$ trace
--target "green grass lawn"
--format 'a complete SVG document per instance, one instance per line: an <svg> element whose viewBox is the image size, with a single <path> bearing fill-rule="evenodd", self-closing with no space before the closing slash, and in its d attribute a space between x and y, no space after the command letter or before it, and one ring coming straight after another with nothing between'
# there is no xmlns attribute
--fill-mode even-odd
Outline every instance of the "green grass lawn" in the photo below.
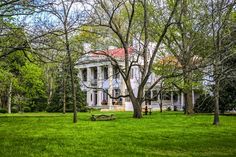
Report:
<svg viewBox="0 0 236 157"><path fill-rule="evenodd" d="M130 157L135 156L187 156L209 156L213 157L222 156L236 156L236 116L220 116L221 125L217 127L212 125L213 115L202 115L186 116L179 112L171 112L161 113L155 112L150 116L145 116L141 119L132 119L132 112L115 112L117 119L114 121L90 121L91 113L78 113L79 120L77 124L72 124L72 114L68 114L64 115L59 113L34 113L14 114L10 115L4 114L0 114L0 157L20 157L37 156L41 157L82 156L96 157L101 156L107 157L110 156Z"/></svg>

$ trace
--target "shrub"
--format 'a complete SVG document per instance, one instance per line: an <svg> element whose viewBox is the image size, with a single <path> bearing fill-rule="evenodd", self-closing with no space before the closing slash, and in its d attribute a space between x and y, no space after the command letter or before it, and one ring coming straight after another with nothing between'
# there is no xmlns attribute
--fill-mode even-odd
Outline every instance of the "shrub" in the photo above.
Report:
<svg viewBox="0 0 236 157"><path fill-rule="evenodd" d="M93 108L88 106L86 107L87 109L86 113L87 112L98 112L99 111L100 113L101 109L102 108ZM84 111L79 111L82 112Z"/></svg>
<svg viewBox="0 0 236 157"><path fill-rule="evenodd" d="M229 111L236 110L236 102L232 102L227 104L224 104L223 102L219 102L221 103L219 107L221 113L224 114L224 112Z"/></svg>
<svg viewBox="0 0 236 157"><path fill-rule="evenodd" d="M194 112L199 113L212 113L214 109L214 101L212 96L208 95L203 94L205 95L200 95L200 96L196 101L194 107Z"/></svg>
<svg viewBox="0 0 236 157"><path fill-rule="evenodd" d="M12 107L11 112L14 113L18 113L18 111L17 107Z"/></svg>
<svg viewBox="0 0 236 157"><path fill-rule="evenodd" d="M171 111L172 110L170 106L168 107L167 107L166 111Z"/></svg>
<svg viewBox="0 0 236 157"><path fill-rule="evenodd" d="M88 112L92 109L88 108L90 107L84 106L78 109L80 113L81 112Z"/></svg>
<svg viewBox="0 0 236 157"><path fill-rule="evenodd" d="M178 110L177 106L174 106L174 111L178 111Z"/></svg>
<svg viewBox="0 0 236 157"><path fill-rule="evenodd" d="M224 96L226 97L221 97L220 100L220 104L219 108L221 113L224 114L224 112L229 111L236 110L236 100L231 100L233 99L232 96Z"/></svg>
<svg viewBox="0 0 236 157"><path fill-rule="evenodd" d="M7 113L7 109L3 108L0 108L0 113Z"/></svg>
<svg viewBox="0 0 236 157"><path fill-rule="evenodd" d="M31 108L29 107L24 107L23 110L25 112L30 112L31 110Z"/></svg>
<svg viewBox="0 0 236 157"><path fill-rule="evenodd" d="M100 103L103 105L107 105L108 104L107 100L104 100Z"/></svg>
<svg viewBox="0 0 236 157"><path fill-rule="evenodd" d="M66 113L73 113L74 112L73 108L68 108L70 109L66 109ZM62 110L61 108L60 112L64 111Z"/></svg>
<svg viewBox="0 0 236 157"><path fill-rule="evenodd" d="M221 82L221 86L219 96L220 94L219 103L220 104L219 108L222 114L227 111L231 111L236 109L236 80L234 79L230 80L224 81Z"/></svg>
<svg viewBox="0 0 236 157"><path fill-rule="evenodd" d="M63 107L62 104L57 105L59 104L52 104L54 103L50 104L51 105L47 106L46 111L49 112L62 112L63 111Z"/></svg>

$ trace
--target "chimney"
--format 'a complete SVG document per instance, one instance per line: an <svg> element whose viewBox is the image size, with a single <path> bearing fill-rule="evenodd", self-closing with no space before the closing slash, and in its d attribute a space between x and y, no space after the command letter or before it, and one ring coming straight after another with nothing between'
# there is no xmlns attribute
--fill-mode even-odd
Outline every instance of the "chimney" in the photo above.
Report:
<svg viewBox="0 0 236 157"><path fill-rule="evenodd" d="M90 51L91 51L91 44L88 43L84 43L83 46L84 52L86 53Z"/></svg>

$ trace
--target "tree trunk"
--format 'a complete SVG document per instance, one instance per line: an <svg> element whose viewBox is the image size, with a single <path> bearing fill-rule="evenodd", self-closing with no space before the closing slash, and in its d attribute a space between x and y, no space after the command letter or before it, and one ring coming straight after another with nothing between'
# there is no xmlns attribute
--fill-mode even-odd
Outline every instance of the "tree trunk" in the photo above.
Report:
<svg viewBox="0 0 236 157"><path fill-rule="evenodd" d="M191 91L188 90L184 92L184 106L185 104L184 110L184 114L190 115L194 113L192 99L192 95Z"/></svg>
<svg viewBox="0 0 236 157"><path fill-rule="evenodd" d="M131 93L130 96L130 97L133 107L134 112L133 113L133 118L142 118L142 105L133 94L133 91L128 92Z"/></svg>
<svg viewBox="0 0 236 157"><path fill-rule="evenodd" d="M70 69L70 73L72 88L73 105L73 122L76 123L77 123L77 113L76 98L76 91L74 82L73 67L73 63L72 63L70 51L68 51L68 56Z"/></svg>
<svg viewBox="0 0 236 157"><path fill-rule="evenodd" d="M65 77L63 77L63 114L67 113L66 112L66 84Z"/></svg>
<svg viewBox="0 0 236 157"><path fill-rule="evenodd" d="M129 93L129 96L132 103L133 109L133 118L142 118L142 104L139 100L141 99L139 99L142 95L143 97L143 93L141 92L137 94L141 94L136 97L134 94L134 92L131 85L130 78L129 76L127 80L128 81L125 81L128 93Z"/></svg>
<svg viewBox="0 0 236 157"><path fill-rule="evenodd" d="M68 26L69 14L68 14L70 10L70 6L68 9L66 6L64 2L65 1L62 1L64 12L64 16L65 16L63 20L64 20L63 23L64 28L65 42L65 46L68 59L69 63L69 72L71 80L72 91L73 103L73 122L76 123L77 123L77 114L76 97L76 90L74 80L74 73L73 71L74 65L72 61L71 51L70 47L69 34L68 30L69 30ZM72 0L71 5L73 2Z"/></svg>
<svg viewBox="0 0 236 157"><path fill-rule="evenodd" d="M47 102L48 106L50 105L52 97L53 91L52 87L53 81L53 80L52 76L48 76L50 77L49 80L48 93L48 98Z"/></svg>
<svg viewBox="0 0 236 157"><path fill-rule="evenodd" d="M184 91L184 97L185 105L185 109L184 113L188 115L191 114L195 113L194 112L193 110L192 95L192 87L191 83L192 83L190 80L191 76L189 72L187 67L185 66L183 70L183 74L184 84L186 89Z"/></svg>
<svg viewBox="0 0 236 157"><path fill-rule="evenodd" d="M12 80L10 80L10 82L8 94L8 102L7 100L8 112L10 115L11 111L11 105L12 91Z"/></svg>
<svg viewBox="0 0 236 157"><path fill-rule="evenodd" d="M184 114L187 114L187 105L188 107L187 94L184 92L183 91L184 95L183 93L184 97Z"/></svg>
<svg viewBox="0 0 236 157"><path fill-rule="evenodd" d="M163 94L162 94L162 91L160 92L160 111L162 113L163 110L162 108L163 107ZM161 88L162 88L162 84L161 84ZM162 89L161 90L162 90Z"/></svg>
<svg viewBox="0 0 236 157"><path fill-rule="evenodd" d="M133 104L134 111L133 114L133 118L142 118L142 108L140 104Z"/></svg>
<svg viewBox="0 0 236 157"><path fill-rule="evenodd" d="M77 123L77 113L76 98L76 91L74 81L73 69L74 67L72 61L70 48L69 44L68 33L65 28L66 47L66 49L68 57L69 65L69 69L71 81L72 89L73 105L73 122L76 123Z"/></svg>
<svg viewBox="0 0 236 157"><path fill-rule="evenodd" d="M213 125L219 125L219 82L217 79L216 82L214 92L214 94L215 98L214 96L215 101L214 110L214 116Z"/></svg>
<svg viewBox="0 0 236 157"><path fill-rule="evenodd" d="M2 97L0 94L0 104L1 108L3 108Z"/></svg>
<svg viewBox="0 0 236 157"><path fill-rule="evenodd" d="M162 99L161 97L160 104L160 110L161 114L163 112L162 105L163 107Z"/></svg>
<svg viewBox="0 0 236 157"><path fill-rule="evenodd" d="M190 91L188 91L187 95L186 93L187 101L187 105L188 103L186 110L186 114L193 114L194 113L193 109L192 96L192 92Z"/></svg>

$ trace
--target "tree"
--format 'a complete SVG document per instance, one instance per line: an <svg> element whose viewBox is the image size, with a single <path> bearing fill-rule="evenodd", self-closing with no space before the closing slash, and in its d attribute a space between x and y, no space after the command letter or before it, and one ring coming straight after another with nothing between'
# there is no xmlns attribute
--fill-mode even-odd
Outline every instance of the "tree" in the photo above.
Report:
<svg viewBox="0 0 236 157"><path fill-rule="evenodd" d="M8 107L8 113L11 113L11 106L17 106L21 109L24 104L26 104L30 107L31 107L33 112L37 110L41 111L45 110L45 84L43 76L43 74L41 66L30 62L25 58L24 53L26 53L27 52L17 51L16 53L8 54L5 59L5 60L0 62L1 66L2 76L0 76L1 80L0 84L1 96L1 100L7 99L6 103ZM2 103L3 107L5 106L4 101L0 101L4 103ZM29 57L31 58L30 54Z"/></svg>
<svg viewBox="0 0 236 157"><path fill-rule="evenodd" d="M41 42L35 46L41 46L44 50L51 49L58 52L58 53L65 54L66 51L67 58L66 59L67 62L62 65L64 66L68 66L69 73L70 77L70 81L72 86L72 90L71 90L73 97L73 122L76 123L77 121L76 93L76 89L75 80L73 75L74 71L73 49L70 38L72 37L83 23L85 19L83 12L80 9L81 3L75 0L68 1L62 0L59 1L55 0L51 0L46 2L42 2L41 6L44 6L39 8L39 14L33 16L38 17L38 21L35 21L36 28L41 28L37 32L37 36L43 37L37 41ZM55 43L51 43L51 39L56 41L57 45ZM52 17L50 21L48 18L48 15ZM45 39L49 40L49 42L45 42ZM48 36L50 38L44 38Z"/></svg>
<svg viewBox="0 0 236 157"><path fill-rule="evenodd" d="M146 84L152 72L152 65L158 53L158 51L166 33L172 22L173 15L175 14L176 10L179 0L160 3L156 1L148 1L144 0L140 1L132 0L134 1L115 1L111 0L107 1L100 0L96 0L90 5L92 9L90 16L92 27L105 28L107 37L113 37L112 40L119 43L124 50L124 67L120 66L117 59L104 53L110 60L112 64L117 67L119 72L124 80L128 91L129 96L133 105L134 110L133 115L134 118L142 118L141 106L145 99L145 95L144 90ZM137 93L133 91L130 80L130 72L132 67L136 66L139 68L141 77L140 82ZM137 39L139 47L136 47L137 51L132 55L130 55L129 50L130 46L132 46L132 39L136 39ZM159 30L155 30L151 31L151 25L149 24L154 20L162 26ZM165 6L169 6L172 10L169 12L165 12ZM158 79L150 88L149 90L155 86L162 79ZM151 52L147 52L152 44L154 50ZM140 64L139 60L140 58L143 60L143 64ZM152 34L155 34L155 39L154 37ZM140 18L135 18L135 16Z"/></svg>
<svg viewBox="0 0 236 157"><path fill-rule="evenodd" d="M34 3L33 2L25 1L11 0L5 1L5 0L0 2L0 61L7 59L8 56L14 53L24 52L24 57L28 58L26 50L27 51L28 51L30 47L22 24L15 16L20 17L20 16L32 14L33 9L32 8L32 7ZM8 107L8 113L11 113L12 91L14 79L14 73L13 76L9 79L10 81L8 87L8 95L7 93L8 101L7 100ZM7 70L7 68L4 69Z"/></svg>
<svg viewBox="0 0 236 157"><path fill-rule="evenodd" d="M73 98L71 94L70 93L71 89L72 89L70 81L66 82L66 86L62 85L64 84L64 80L69 80L69 76L68 74L66 79L63 75L65 75L59 71L56 74L55 83L55 88L53 93L52 96L50 104L48 104L47 109L48 112L59 112L63 111L63 113L65 112L69 112L73 111ZM77 107L78 111L86 111L86 100L84 95L80 88L77 88L77 90L76 97L78 98L77 101ZM79 74L78 73L77 71L74 71L75 82L77 85L78 81L78 77L75 77ZM65 95L64 94L64 93L69 93ZM66 105L65 107L65 103L66 100Z"/></svg>
<svg viewBox="0 0 236 157"><path fill-rule="evenodd" d="M230 56L231 57L235 55L234 49L235 51L235 40L234 36L235 28L235 19L232 19L234 13L233 8L234 8L236 3L233 1L228 0L224 1L220 1L216 0L218 1L210 1L207 6L209 7L208 10L209 12L208 21L210 25L210 30L208 34L211 38L211 48L210 59L211 67L209 70L213 80L214 85L213 90L215 104L214 111L214 117L213 124L215 125L219 125L219 110L220 86L221 82L228 76L233 69L231 68L224 68L223 63L223 61L227 60Z"/></svg>
<svg viewBox="0 0 236 157"><path fill-rule="evenodd" d="M13 75L7 70L9 69L2 68L5 66L4 63L0 63L1 66L0 71L0 104L1 108L4 108L6 105L6 97L7 99L7 103L8 113L11 113L11 100L10 96L11 98L12 88L12 83Z"/></svg>
<svg viewBox="0 0 236 157"><path fill-rule="evenodd" d="M24 53L22 53L19 51L17 51L16 55L10 54L5 59L5 60L0 62L1 64L1 69L4 75L1 77L3 77L2 81L3 80L1 88L2 88L1 90L3 91L1 95L2 102L3 106L7 106L3 104L7 104L8 112L9 113L11 113L12 100L13 92L14 82L18 80L16 79L19 78L20 74L19 69L20 71L21 65L22 67L25 63L25 59L20 56ZM4 101L4 99L6 100L8 101Z"/></svg>
<svg viewBox="0 0 236 157"><path fill-rule="evenodd" d="M26 64L20 68L20 75L21 75L19 79L20 83L19 82L17 83L21 85L20 90L22 91L19 91L23 94L27 101L28 105L31 109L31 111L45 111L46 107L46 95L45 80L43 74L43 68L33 63L26 62Z"/></svg>
<svg viewBox="0 0 236 157"><path fill-rule="evenodd" d="M228 58L224 61L223 62L224 69L229 69L227 70L227 74L225 77L224 81L221 81L220 84L220 88L221 86L219 93L219 107L220 111L222 114L226 111L236 110L236 83L235 79L236 75L236 55L232 55L234 56Z"/></svg>
<svg viewBox="0 0 236 157"><path fill-rule="evenodd" d="M197 77L197 75L201 72L203 67L205 67L204 62L205 56L210 53L207 52L209 45L209 41L205 35L205 31L207 28L207 22L203 7L204 5L204 1L188 1L182 0L180 5L177 11L177 13L173 18L176 24L171 26L171 29L169 29L165 38L164 42L168 52L170 56L171 55L176 59L179 64L179 69L182 73L181 77L182 79L182 85L173 84L178 88L184 93L185 113L188 114L193 114L192 92L195 82L200 82L202 79L201 75Z"/></svg>
<svg viewBox="0 0 236 157"><path fill-rule="evenodd" d="M26 36L24 28L23 29L24 23L23 16L30 15L34 12L35 5L34 2L30 1L9 0L8 0L4 0L0 2L0 54L0 60L2 60L8 55L17 51L22 50L26 50L30 48L29 42L26 38Z"/></svg>

